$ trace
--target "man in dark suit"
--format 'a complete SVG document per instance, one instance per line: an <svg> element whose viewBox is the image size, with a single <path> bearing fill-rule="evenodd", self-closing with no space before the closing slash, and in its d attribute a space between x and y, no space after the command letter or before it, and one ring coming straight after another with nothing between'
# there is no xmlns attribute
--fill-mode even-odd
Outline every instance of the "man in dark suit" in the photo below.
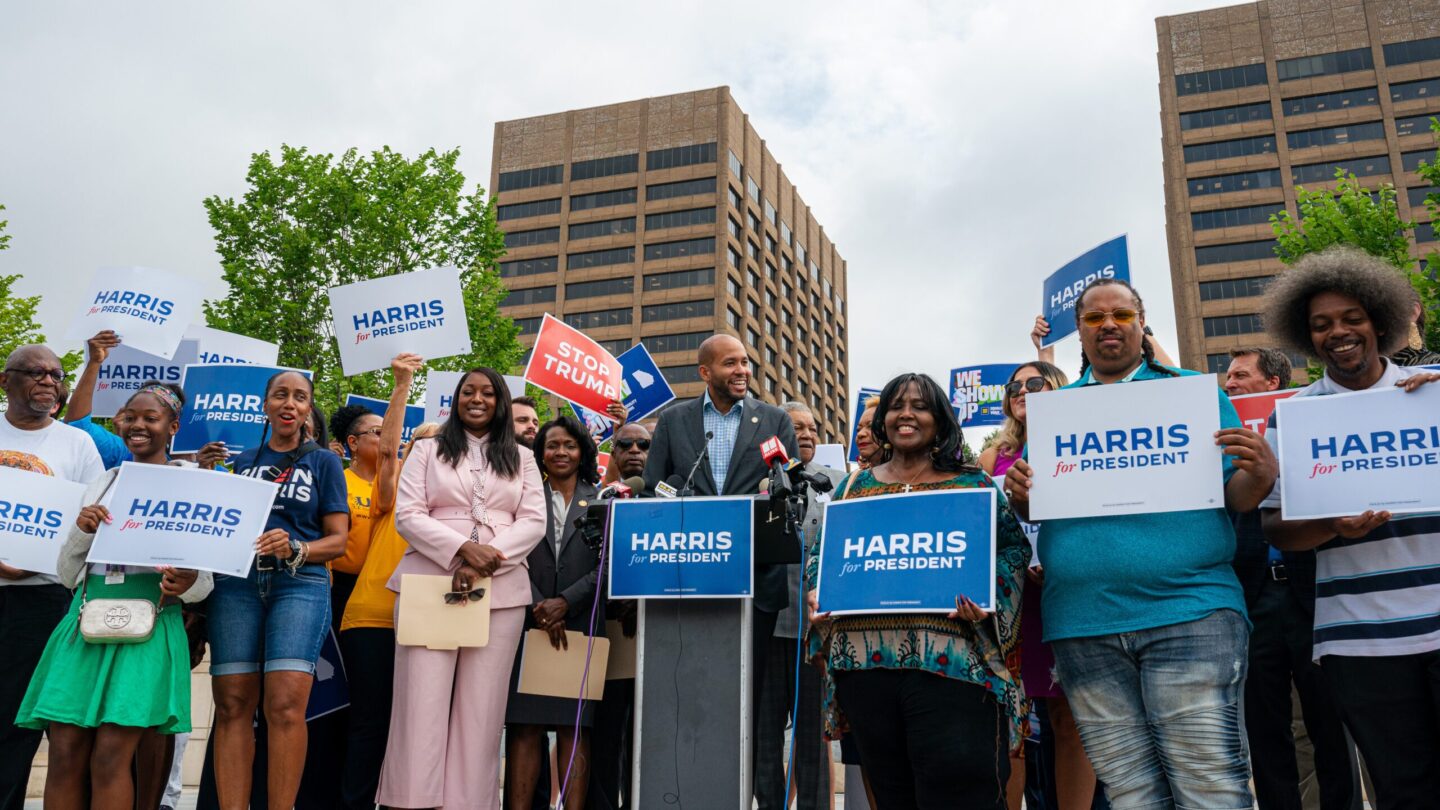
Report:
<svg viewBox="0 0 1440 810"><path fill-rule="evenodd" d="M693 467L689 495L702 496L756 495L769 474L758 447L768 438L779 437L791 459L799 456L792 420L780 409L748 396L751 377L750 361L744 345L737 338L721 334L705 339L698 351L699 373L707 388L702 396L667 409L659 416L644 474L647 492L653 492L658 483L666 482L678 490L683 488ZM752 670L757 691L763 680L767 648L779 613L789 604L785 565L762 566L756 571L752 637L753 645Z"/></svg>

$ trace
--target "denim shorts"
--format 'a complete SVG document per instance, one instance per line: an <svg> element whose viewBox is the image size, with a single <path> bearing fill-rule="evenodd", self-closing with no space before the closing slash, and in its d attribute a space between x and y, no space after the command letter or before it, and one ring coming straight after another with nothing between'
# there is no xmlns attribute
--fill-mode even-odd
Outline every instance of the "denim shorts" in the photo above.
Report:
<svg viewBox="0 0 1440 810"><path fill-rule="evenodd" d="M323 564L307 564L293 574L286 570L258 571L253 567L246 578L216 574L214 590L208 601L208 633L211 652L211 676L287 671L313 674L323 641L330 626L330 578Z"/></svg>

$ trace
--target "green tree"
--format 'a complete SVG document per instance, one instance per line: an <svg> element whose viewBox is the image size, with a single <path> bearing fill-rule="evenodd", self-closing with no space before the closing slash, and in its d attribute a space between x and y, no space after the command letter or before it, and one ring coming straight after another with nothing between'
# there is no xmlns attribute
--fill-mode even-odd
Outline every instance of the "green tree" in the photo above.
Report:
<svg viewBox="0 0 1440 810"><path fill-rule="evenodd" d="M1411 280L1421 298L1424 309L1427 314L1425 344L1432 349L1440 349L1440 251L1432 250L1427 256L1425 269L1411 272ZM1436 161L1421 161L1416 172L1433 186L1440 186L1440 150L1436 150ZM1440 193L1430 193L1424 201L1433 222L1440 223ZM1431 117L1431 129L1440 141L1440 119Z"/></svg>
<svg viewBox="0 0 1440 810"><path fill-rule="evenodd" d="M204 201L229 290L224 298L204 304L209 326L279 343L281 364L314 371L318 401L331 408L350 392L384 399L392 384L388 370L345 378L341 369L329 305L329 287L437 266L460 267L473 353L429 363L436 370L458 370L481 364L508 371L522 355L514 323L498 311L506 292L495 264L504 251L503 233L497 228L493 204L478 185L467 195L464 176L456 167L459 151L428 151L411 160L387 147L363 156L353 148L338 157L282 145L278 163L268 151L253 155L247 175L248 188L240 200L212 196Z"/></svg>
<svg viewBox="0 0 1440 810"><path fill-rule="evenodd" d="M1298 219L1285 210L1271 216L1270 221L1277 240L1276 255L1287 264L1293 264L1305 255L1323 250L1337 244L1351 245L1391 262L1398 268L1408 271L1415 263L1409 252L1409 241L1405 235L1414 225L1400 220L1394 186L1385 183L1374 195L1362 186L1354 175L1337 168L1334 178L1340 182L1334 191L1297 188Z"/></svg>
<svg viewBox="0 0 1440 810"><path fill-rule="evenodd" d="M23 276L19 274L0 274L0 363L13 351L23 345L46 342L45 336L41 331L36 315L42 296L20 296L15 293L14 286ZM79 352L72 351L60 357L63 367L68 371L76 369L83 358ZM8 226L8 220L0 220L0 251L8 249L11 235L4 232ZM4 394L0 391L0 402L4 402ZM5 206L0 204L0 211L5 211Z"/></svg>

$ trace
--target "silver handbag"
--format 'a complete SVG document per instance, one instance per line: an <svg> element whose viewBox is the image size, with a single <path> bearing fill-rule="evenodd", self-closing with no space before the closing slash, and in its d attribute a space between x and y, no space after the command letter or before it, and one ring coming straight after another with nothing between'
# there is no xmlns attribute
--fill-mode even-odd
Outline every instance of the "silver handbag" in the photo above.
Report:
<svg viewBox="0 0 1440 810"><path fill-rule="evenodd" d="M156 603L145 599L105 599L87 600L88 578L83 586L79 616L79 632L85 642L95 644L131 644L145 642L152 637L159 610Z"/></svg>

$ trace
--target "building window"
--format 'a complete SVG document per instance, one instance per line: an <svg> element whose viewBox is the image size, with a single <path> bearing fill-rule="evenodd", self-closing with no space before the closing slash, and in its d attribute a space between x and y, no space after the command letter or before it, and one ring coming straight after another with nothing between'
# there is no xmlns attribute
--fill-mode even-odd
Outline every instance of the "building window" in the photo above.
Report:
<svg viewBox="0 0 1440 810"><path fill-rule="evenodd" d="M542 316L527 318L518 318L513 321L518 329L518 334L523 335L534 334L538 333L540 327L544 317Z"/></svg>
<svg viewBox="0 0 1440 810"><path fill-rule="evenodd" d="M711 143L648 151L646 159L647 170L665 169L716 162L717 156L717 143Z"/></svg>
<svg viewBox="0 0 1440 810"><path fill-rule="evenodd" d="M731 206L737 210L742 209L743 205L742 198L737 190L733 187L727 187Z"/></svg>
<svg viewBox="0 0 1440 810"><path fill-rule="evenodd" d="M793 235L788 224L781 220L780 226L781 242L787 245L793 245Z"/></svg>
<svg viewBox="0 0 1440 810"><path fill-rule="evenodd" d="M1387 66L1394 66L1429 60L1440 59L1440 37L1389 44L1383 46L1384 59Z"/></svg>
<svg viewBox="0 0 1440 810"><path fill-rule="evenodd" d="M761 190L758 184L752 178L747 176L745 182L747 195L758 204L761 200Z"/></svg>
<svg viewBox="0 0 1440 810"><path fill-rule="evenodd" d="M767 316L764 320L764 326L765 334L774 337L776 333L776 326L774 321Z"/></svg>
<svg viewBox="0 0 1440 810"><path fill-rule="evenodd" d="M630 307L619 308L567 314L564 318L566 324L577 329L584 330L626 325L633 323L633 313Z"/></svg>
<svg viewBox="0 0 1440 810"><path fill-rule="evenodd" d="M747 240L747 253L750 259L757 262L760 262L760 248L752 241Z"/></svg>
<svg viewBox="0 0 1440 810"><path fill-rule="evenodd" d="M635 261L635 247L625 247L605 250L567 254L567 270L627 263Z"/></svg>
<svg viewBox="0 0 1440 810"><path fill-rule="evenodd" d="M734 278L727 275L726 280L727 290L732 297L738 299L740 295L740 290L738 282Z"/></svg>
<svg viewBox="0 0 1440 810"><path fill-rule="evenodd" d="M556 298L556 288L552 286L512 290L502 302L500 306L518 306L554 302Z"/></svg>
<svg viewBox="0 0 1440 810"><path fill-rule="evenodd" d="M635 203L637 199L636 189L632 188L614 190L580 195L571 195L570 200L570 208L572 212Z"/></svg>
<svg viewBox="0 0 1440 810"><path fill-rule="evenodd" d="M789 275L793 268L793 261L787 256L782 255L781 260L784 272Z"/></svg>
<svg viewBox="0 0 1440 810"><path fill-rule="evenodd" d="M715 250L715 240L712 236L704 238L646 245L644 256L647 261L659 260L709 254L713 254Z"/></svg>
<svg viewBox="0 0 1440 810"><path fill-rule="evenodd" d="M793 377L793 372L790 366L786 363L782 363L780 369L780 375L782 380L789 380Z"/></svg>
<svg viewBox="0 0 1440 810"><path fill-rule="evenodd" d="M1292 166L1292 180L1295 184L1322 182L1334 179L1337 169L1361 177L1389 173L1391 169L1389 158L1383 155L1378 156L1326 163Z"/></svg>
<svg viewBox="0 0 1440 810"><path fill-rule="evenodd" d="M1383 124L1379 121L1287 133L1287 142L1291 150L1371 140L1383 140L1385 136Z"/></svg>
<svg viewBox="0 0 1440 810"><path fill-rule="evenodd" d="M1330 75L1369 69L1374 67L1371 49L1366 47L1351 50L1319 55L1277 60L1277 73L1278 81L1283 82L1317 76Z"/></svg>
<svg viewBox="0 0 1440 810"><path fill-rule="evenodd" d="M763 209L765 217L771 224L773 226L777 226L778 218L777 212L773 205L766 199L763 203Z"/></svg>
<svg viewBox="0 0 1440 810"><path fill-rule="evenodd" d="M1269 283L1273 280L1274 276L1255 277L1201 282L1199 285L1200 301L1223 300L1252 297L1262 295Z"/></svg>
<svg viewBox="0 0 1440 810"><path fill-rule="evenodd" d="M753 269L747 269L747 278L751 289L759 289L761 285L761 280L759 274Z"/></svg>
<svg viewBox="0 0 1440 810"><path fill-rule="evenodd" d="M749 224L751 230L757 233L761 231L761 224L759 218L752 212L747 212L747 216Z"/></svg>
<svg viewBox="0 0 1440 810"><path fill-rule="evenodd" d="M1434 222L1426 222L1417 224L1414 231L1415 235L1415 241L1419 243L1435 242Z"/></svg>
<svg viewBox="0 0 1440 810"><path fill-rule="evenodd" d="M561 183L563 179L564 165L560 165L506 172L502 172L499 176L499 192L504 192L528 188Z"/></svg>
<svg viewBox="0 0 1440 810"><path fill-rule="evenodd" d="M1228 370L1229 365L1232 359L1228 352L1227 353L1207 354L1206 358L1207 364L1207 373L1224 375Z"/></svg>
<svg viewBox="0 0 1440 810"><path fill-rule="evenodd" d="M688 365L669 366L661 367L661 372L666 381L672 385L697 382L701 380L698 364L686 364Z"/></svg>
<svg viewBox="0 0 1440 810"><path fill-rule="evenodd" d="M631 341L627 337L622 339L597 341L597 344L613 356L617 356L632 347Z"/></svg>
<svg viewBox="0 0 1440 810"><path fill-rule="evenodd" d="M738 269L741 264L741 258L739 253L732 247L727 247L727 256L729 265Z"/></svg>
<svg viewBox="0 0 1440 810"><path fill-rule="evenodd" d="M512 278L558 271L558 256L499 262L499 273L502 278Z"/></svg>
<svg viewBox="0 0 1440 810"><path fill-rule="evenodd" d="M650 322L714 316L714 300L697 301L650 305L642 307L642 322Z"/></svg>
<svg viewBox="0 0 1440 810"><path fill-rule="evenodd" d="M498 221L556 214L560 213L561 207L560 197L546 200L496 206L496 217Z"/></svg>
<svg viewBox="0 0 1440 810"><path fill-rule="evenodd" d="M732 329L738 330L740 323L740 315L733 309L727 307L727 322Z"/></svg>
<svg viewBox="0 0 1440 810"><path fill-rule="evenodd" d="M633 277L619 278L570 283L566 284L565 292L567 301L571 299L578 299L620 294L633 294L634 282Z"/></svg>
<svg viewBox="0 0 1440 810"><path fill-rule="evenodd" d="M1431 133L1431 121L1435 114L1426 114L1395 119L1397 136L1404 137L1409 135L1426 134Z"/></svg>
<svg viewBox="0 0 1440 810"><path fill-rule="evenodd" d="M740 224L732 217L727 217L728 227L728 231L732 237L739 241L742 237L742 230Z"/></svg>
<svg viewBox="0 0 1440 810"><path fill-rule="evenodd" d="M506 248L523 247L544 244L555 243L559 241L559 227L505 233L504 243Z"/></svg>
<svg viewBox="0 0 1440 810"><path fill-rule="evenodd" d="M1191 196L1196 196L1268 188L1281 188L1280 173L1277 169L1267 170L1191 179L1187 183Z"/></svg>
<svg viewBox="0 0 1440 810"><path fill-rule="evenodd" d="M583 239L633 233L636 227L636 217L614 219L569 225L568 239L573 241Z"/></svg>
<svg viewBox="0 0 1440 810"><path fill-rule="evenodd" d="M1269 102L1256 103L1183 113L1179 115L1181 130L1187 130L1229 125L1259 120L1270 120L1272 116L1271 106Z"/></svg>
<svg viewBox="0 0 1440 810"><path fill-rule="evenodd" d="M1234 262L1277 258L1275 252L1276 242L1272 239L1199 247L1195 249L1197 265L1205 265Z"/></svg>
<svg viewBox="0 0 1440 810"><path fill-rule="evenodd" d="M773 255L779 256L778 243L770 234L766 233L764 236L767 250Z"/></svg>
<svg viewBox="0 0 1440 810"><path fill-rule="evenodd" d="M646 189L646 200L653 201L700 195L714 194L716 190L716 177L708 177L668 183L648 185Z"/></svg>
<svg viewBox="0 0 1440 810"><path fill-rule="evenodd" d="M1246 314L1217 317L1208 317L1203 319L1204 334L1207 338L1259 333L1265 332L1259 314Z"/></svg>
<svg viewBox="0 0 1440 810"><path fill-rule="evenodd" d="M1407 189L1407 194L1410 206L1413 208L1423 208L1427 197L1432 194L1440 195L1440 187L1435 187L1416 187Z"/></svg>
<svg viewBox="0 0 1440 810"><path fill-rule="evenodd" d="M1214 91L1266 84L1268 80L1265 64L1257 64L1176 75L1175 79L1177 95L1184 96Z"/></svg>
<svg viewBox="0 0 1440 810"><path fill-rule="evenodd" d="M1433 97L1440 93L1440 77L1401 83L1392 83L1390 86L1392 101L1398 102Z"/></svg>
<svg viewBox="0 0 1440 810"><path fill-rule="evenodd" d="M788 309L780 308L781 324L787 327L791 325L792 317Z"/></svg>
<svg viewBox="0 0 1440 810"><path fill-rule="evenodd" d="M802 267L804 267L807 261L807 256L806 251L803 245L796 245L795 247L798 264Z"/></svg>
<svg viewBox="0 0 1440 810"><path fill-rule="evenodd" d="M733 151L727 149L728 157L728 163L731 173L738 178L743 177L743 166L738 158Z"/></svg>
<svg viewBox="0 0 1440 810"><path fill-rule="evenodd" d="M776 303L775 293L767 289L764 293L765 305L770 308L774 308Z"/></svg>
<svg viewBox="0 0 1440 810"><path fill-rule="evenodd" d="M1190 163L1276 152L1276 142L1274 134L1254 137L1184 146L1184 161Z"/></svg>
<svg viewBox="0 0 1440 810"><path fill-rule="evenodd" d="M760 335L753 328L747 328L746 333L749 346L753 347L757 347L761 345Z"/></svg>
<svg viewBox="0 0 1440 810"><path fill-rule="evenodd" d="M1378 105L1379 92L1377 87L1283 99L1282 104L1285 116L1305 114Z"/></svg>
<svg viewBox="0 0 1440 810"><path fill-rule="evenodd" d="M746 298L746 311L750 318L758 320L759 316L759 304L752 298Z"/></svg>
<svg viewBox="0 0 1440 810"><path fill-rule="evenodd" d="M624 155L600 158L571 163L571 181L577 181L624 174L635 173L638 169L638 154Z"/></svg>
<svg viewBox="0 0 1440 810"><path fill-rule="evenodd" d="M793 297L793 289L788 282L783 281L780 283L781 293L781 298L788 301Z"/></svg>
<svg viewBox="0 0 1440 810"><path fill-rule="evenodd" d="M808 265L811 282L819 281L821 272L819 265L812 260ZM818 307L818 297L812 291L812 300Z"/></svg>
<svg viewBox="0 0 1440 810"><path fill-rule="evenodd" d="M669 228L708 224L714 224L716 213L715 207L710 207L651 214L646 214L646 230L655 230Z"/></svg>
<svg viewBox="0 0 1440 810"><path fill-rule="evenodd" d="M1417 171L1422 161L1433 164L1435 161L1436 150L1432 149L1424 149L1402 153L1402 166L1405 171Z"/></svg>
<svg viewBox="0 0 1440 810"><path fill-rule="evenodd" d="M644 276L644 290L651 291L700 286L709 286L714 284L715 276L714 268L687 270L653 274Z"/></svg>
<svg viewBox="0 0 1440 810"><path fill-rule="evenodd" d="M763 379L763 387L766 392L773 395L775 387L775 383L772 377L766 375Z"/></svg>
<svg viewBox="0 0 1440 810"><path fill-rule="evenodd" d="M1192 230L1204 230L1262 224L1268 223L1270 216L1284 210L1284 204L1267 204L1261 205L1192 213Z"/></svg>
<svg viewBox="0 0 1440 810"><path fill-rule="evenodd" d="M642 336L641 341L651 353L661 353L697 350L703 341L714 333L706 331L668 335ZM733 310L729 310L728 316L733 317L735 322L731 325L738 327L739 317Z"/></svg>

